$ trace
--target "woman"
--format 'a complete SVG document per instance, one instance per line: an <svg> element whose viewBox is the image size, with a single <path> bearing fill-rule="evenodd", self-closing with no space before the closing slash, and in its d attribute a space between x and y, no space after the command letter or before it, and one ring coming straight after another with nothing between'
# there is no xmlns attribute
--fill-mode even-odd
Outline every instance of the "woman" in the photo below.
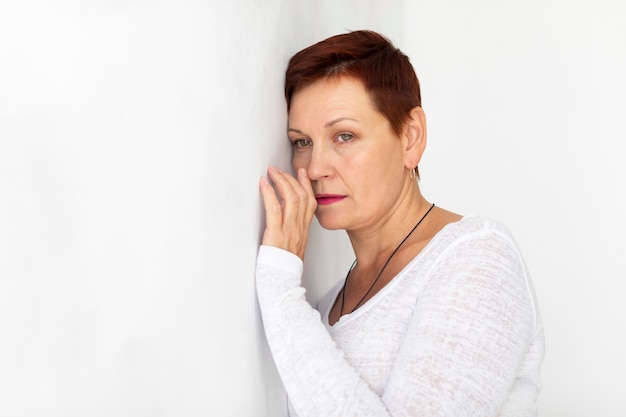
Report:
<svg viewBox="0 0 626 417"><path fill-rule="evenodd" d="M539 370L543 355L543 332L530 280L519 251L510 233L501 224L476 216L461 216L438 207L423 198L417 180L417 167L426 145L426 121L421 105L418 80L408 58L377 32L360 31L334 36L297 53L289 62L285 85L288 114L288 136L293 145L293 166L297 178L272 166L259 183L266 211L266 227L257 261L257 291L268 342L289 398L291 416L536 416L536 399L540 388ZM300 281L308 230L314 213L324 229L346 229L357 259L344 278L322 299L316 311L306 302Z"/></svg>

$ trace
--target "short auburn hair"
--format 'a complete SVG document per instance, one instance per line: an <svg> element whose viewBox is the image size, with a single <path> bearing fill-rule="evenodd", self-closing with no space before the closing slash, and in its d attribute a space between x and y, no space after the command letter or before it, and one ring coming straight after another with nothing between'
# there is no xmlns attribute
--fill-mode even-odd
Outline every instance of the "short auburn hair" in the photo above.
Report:
<svg viewBox="0 0 626 417"><path fill-rule="evenodd" d="M393 45L387 38L373 31L360 30L333 36L297 52L289 61L285 79L285 94L288 112L294 95L300 90L322 79L346 76L354 78L362 82L366 90L370 94L374 107L387 118L395 134L400 135L402 127L411 110L417 106L421 106L420 88L418 79L408 57Z"/></svg>

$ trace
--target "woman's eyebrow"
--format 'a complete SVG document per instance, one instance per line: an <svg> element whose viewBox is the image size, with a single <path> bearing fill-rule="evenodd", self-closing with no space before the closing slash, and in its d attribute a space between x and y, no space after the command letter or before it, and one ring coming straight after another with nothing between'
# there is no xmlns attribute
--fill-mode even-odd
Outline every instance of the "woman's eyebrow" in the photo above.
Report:
<svg viewBox="0 0 626 417"><path fill-rule="evenodd" d="M357 120L347 117L341 117L336 119L335 119L328 122L325 126L327 128L331 127L335 124L340 122L343 121L347 120L356 122Z"/></svg>
<svg viewBox="0 0 626 417"><path fill-rule="evenodd" d="M334 119L330 121L325 124L325 128L329 128L338 123L342 121L346 121L347 120L357 122L357 120L352 118L346 117L339 117L341 118ZM293 132L301 134L305 134L301 130L294 128L289 127L286 132Z"/></svg>

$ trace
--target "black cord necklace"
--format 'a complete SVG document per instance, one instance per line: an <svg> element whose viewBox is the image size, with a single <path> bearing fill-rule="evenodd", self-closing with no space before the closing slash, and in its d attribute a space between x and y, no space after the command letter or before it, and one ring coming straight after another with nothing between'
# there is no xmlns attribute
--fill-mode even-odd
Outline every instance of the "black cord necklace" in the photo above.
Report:
<svg viewBox="0 0 626 417"><path fill-rule="evenodd" d="M422 217L412 229L394 250L389 257L375 279L370 286L368 290L350 312L351 313L355 311L363 302L372 290L388 264L392 258L403 244L412 234L431 211L434 208L435 204L433 203L426 213ZM350 273L353 269L356 264L356 258L346 276L342 290L341 306L340 311L340 317L343 316L343 312L345 299L345 292L347 283Z"/></svg>

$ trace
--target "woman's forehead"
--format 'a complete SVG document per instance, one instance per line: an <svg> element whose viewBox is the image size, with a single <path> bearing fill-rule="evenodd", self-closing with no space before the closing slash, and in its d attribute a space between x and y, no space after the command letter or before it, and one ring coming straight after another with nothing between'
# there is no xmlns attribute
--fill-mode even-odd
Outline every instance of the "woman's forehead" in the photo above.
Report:
<svg viewBox="0 0 626 417"><path fill-rule="evenodd" d="M323 79L312 84L306 87L294 94L291 107L289 114L290 119L298 119L302 117L310 117L311 113L334 112L345 113L369 111L373 110L370 96L361 82L352 78L345 77L337 78ZM348 114L342 115L338 114L334 117L348 117Z"/></svg>

